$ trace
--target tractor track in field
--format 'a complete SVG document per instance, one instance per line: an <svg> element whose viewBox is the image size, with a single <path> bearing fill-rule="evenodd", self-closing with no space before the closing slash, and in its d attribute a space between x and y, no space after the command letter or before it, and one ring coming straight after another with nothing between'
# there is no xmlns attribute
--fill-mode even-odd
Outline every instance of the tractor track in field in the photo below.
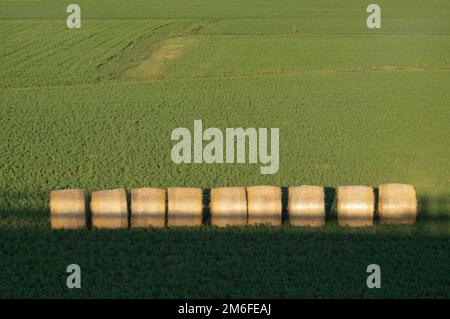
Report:
<svg viewBox="0 0 450 319"><path fill-rule="evenodd" d="M0 91L15 90L24 90L42 88L80 87L88 87L106 85L122 85L126 83L135 84L137 83L142 84L154 82L160 82L165 80L172 81L190 81L210 79L220 79L225 78L229 79L238 78L242 78L280 76L320 75L333 75L345 73L410 73L433 72L439 72L446 73L450 72L450 67L431 68L413 67L379 66L381 67L366 67L362 68L358 67L348 68L324 69L306 70L267 71L249 72L226 74L219 74L211 76L196 76L189 78L184 77L173 79L165 79L162 74L154 74L150 77L144 77L146 76L124 79L115 79L105 80L96 83L74 84L62 85L40 86L14 87L6 87L0 88ZM158 71L163 70L155 68Z"/></svg>
<svg viewBox="0 0 450 319"><path fill-rule="evenodd" d="M215 76L196 76L195 79L224 78L255 77L293 75L330 75L342 73L379 73L402 72L406 73L432 71L433 72L450 72L450 68L447 67L443 68L438 68L408 67L384 66L377 67L361 67L339 68L331 69L333 68L323 69L299 70L275 70L273 71L269 70L263 71L265 70L250 72L235 72L227 74L219 74Z"/></svg>
<svg viewBox="0 0 450 319"><path fill-rule="evenodd" d="M303 37L326 37L330 36L351 37L375 37L396 36L400 37L405 36L450 36L450 33L438 32L384 32L376 33L354 32L271 32L273 33L267 32L204 32L200 35L215 36L276 36L290 36L294 37L298 36Z"/></svg>

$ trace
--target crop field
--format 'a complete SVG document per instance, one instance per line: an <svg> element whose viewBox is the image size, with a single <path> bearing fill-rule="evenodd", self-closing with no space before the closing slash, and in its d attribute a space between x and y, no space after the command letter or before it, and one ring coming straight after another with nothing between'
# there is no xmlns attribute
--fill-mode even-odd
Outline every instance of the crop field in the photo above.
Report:
<svg viewBox="0 0 450 319"><path fill-rule="evenodd" d="M66 28L66 8L70 1L0 1L0 298L215 298L361 298L450 298L450 4L449 0L377 1L382 9L382 29L366 28L367 4L357 0L334 1L216 0L110 0L81 0L81 29ZM326 186L328 223L324 228L270 227L217 228L209 225L195 228L54 231L50 230L49 192L56 189L85 188L88 194L96 190L124 187L129 193L133 187L194 187L245 186L263 184L287 187L306 184ZM171 158L171 132L178 127L192 128L198 118L206 128L255 127L280 128L280 165L277 174L260 175L259 164L175 164ZM344 185L379 185L391 182L414 184L420 201L417 223L411 226L377 226L356 229L337 227L335 186ZM66 266L73 263L81 265L82 289L66 288ZM382 289L368 289L366 266L375 262L382 268Z"/></svg>

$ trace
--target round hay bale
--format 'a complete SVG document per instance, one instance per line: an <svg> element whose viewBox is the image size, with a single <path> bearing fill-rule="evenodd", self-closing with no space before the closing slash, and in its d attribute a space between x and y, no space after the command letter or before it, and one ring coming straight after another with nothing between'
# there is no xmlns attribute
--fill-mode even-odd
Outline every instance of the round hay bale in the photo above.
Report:
<svg viewBox="0 0 450 319"><path fill-rule="evenodd" d="M78 229L86 226L86 214L85 191L82 189L67 189L63 190L55 190L50 193L51 227L54 229Z"/></svg>
<svg viewBox="0 0 450 319"><path fill-rule="evenodd" d="M381 224L415 224L417 213L417 202L416 191L413 185L391 183L389 184L383 184L379 186L379 192L378 211Z"/></svg>
<svg viewBox="0 0 450 319"><path fill-rule="evenodd" d="M374 207L374 193L372 187L364 186L340 186L338 189L338 223L343 226L358 227L370 226L373 225Z"/></svg>
<svg viewBox="0 0 450 319"><path fill-rule="evenodd" d="M93 192L91 198L92 226L99 228L128 228L128 211L126 193L124 189L113 189L111 190L105 190Z"/></svg>
<svg viewBox="0 0 450 319"><path fill-rule="evenodd" d="M247 188L248 216L248 224L251 225L265 224L275 226L280 226L282 219L282 203L281 188L273 186L253 186Z"/></svg>
<svg viewBox="0 0 450 319"><path fill-rule="evenodd" d="M211 191L210 205L211 219L211 224L219 227L228 226L233 226L246 225L247 221L247 204L246 191L244 187L225 187L221 188L213 188Z"/></svg>
<svg viewBox="0 0 450 319"><path fill-rule="evenodd" d="M321 186L314 186L304 185L297 187L289 187L288 192L288 211L289 223L294 226L303 226L320 227L325 225L325 197L324 188Z"/></svg>
<svg viewBox="0 0 450 319"><path fill-rule="evenodd" d="M165 189L149 188L134 188L131 193L131 217L130 221L131 227L165 227L166 202L166 193Z"/></svg>
<svg viewBox="0 0 450 319"><path fill-rule="evenodd" d="M167 226L201 226L202 222L203 200L202 189L198 188L168 188L167 192L168 200L168 217Z"/></svg>

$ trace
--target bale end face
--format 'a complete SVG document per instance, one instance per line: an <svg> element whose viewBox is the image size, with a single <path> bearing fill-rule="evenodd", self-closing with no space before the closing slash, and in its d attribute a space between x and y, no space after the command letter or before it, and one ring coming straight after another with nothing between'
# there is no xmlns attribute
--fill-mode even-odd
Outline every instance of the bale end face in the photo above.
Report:
<svg viewBox="0 0 450 319"><path fill-rule="evenodd" d="M247 188L248 216L248 224L253 225L264 224L274 226L281 226L282 210L281 188L273 186L253 186Z"/></svg>
<svg viewBox="0 0 450 319"><path fill-rule="evenodd" d="M166 193L165 189L149 188L134 188L131 193L131 218L130 223L132 228L165 227L166 201Z"/></svg>
<svg viewBox="0 0 450 319"><path fill-rule="evenodd" d="M289 223L294 226L301 226L320 227L325 225L325 197L324 188L321 186L314 186L304 185L297 187L289 187L288 192L288 209Z"/></svg>
<svg viewBox="0 0 450 319"><path fill-rule="evenodd" d="M339 225L353 227L361 227L373 225L374 207L374 193L372 187L364 186L340 186L338 189L338 221Z"/></svg>
<svg viewBox="0 0 450 319"><path fill-rule="evenodd" d="M222 188L213 188L211 191L210 207L211 215L211 225L222 227L227 226L239 226L246 225L247 221L247 204L246 191L244 187L224 187Z"/></svg>
<svg viewBox="0 0 450 319"><path fill-rule="evenodd" d="M93 192L91 198L92 226L99 228L128 228L128 211L126 193L124 189L113 189L111 190L105 190Z"/></svg>
<svg viewBox="0 0 450 319"><path fill-rule="evenodd" d="M183 226L201 226L202 222L203 198L202 189L198 188L168 188L167 193L168 198L167 223L168 226L182 227Z"/></svg>
<svg viewBox="0 0 450 319"><path fill-rule="evenodd" d="M381 224L415 224L417 213L417 200L416 191L413 185L405 184L396 184L392 183L390 184L383 184L379 186L379 196L378 209L380 221Z"/></svg>
<svg viewBox="0 0 450 319"><path fill-rule="evenodd" d="M51 229L79 229L86 226L86 214L85 191L82 189L68 189L64 190L55 190L50 193L50 195Z"/></svg>

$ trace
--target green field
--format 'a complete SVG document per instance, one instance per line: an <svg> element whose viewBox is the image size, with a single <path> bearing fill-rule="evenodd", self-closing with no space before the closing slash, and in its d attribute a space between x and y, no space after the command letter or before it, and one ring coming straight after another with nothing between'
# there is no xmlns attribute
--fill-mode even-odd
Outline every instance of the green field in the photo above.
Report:
<svg viewBox="0 0 450 319"><path fill-rule="evenodd" d="M161 297L258 297L281 298L320 297L450 297L450 158L450 4L447 0L377 1L382 10L382 29L372 31L365 26L367 4L358 0L334 1L217 0L81 1L82 29L66 29L66 1L0 1L0 297ZM219 229L206 225L199 229L50 231L49 190L81 187L89 191L113 188L192 186L207 189L219 186L246 186L259 184L290 185L314 184L327 186L327 213L330 224L321 229L295 228L285 224L280 228L259 227ZM172 130L179 127L193 128L194 119L202 119L205 127L280 127L280 167L277 175L259 175L259 164L174 164L170 158ZM421 207L416 226L376 226L364 229L346 229L335 226L335 186L357 184L377 186L388 181L415 184ZM74 262L82 267L82 289L67 290L65 267ZM368 289L365 285L367 264L378 263L382 269L382 289Z"/></svg>

